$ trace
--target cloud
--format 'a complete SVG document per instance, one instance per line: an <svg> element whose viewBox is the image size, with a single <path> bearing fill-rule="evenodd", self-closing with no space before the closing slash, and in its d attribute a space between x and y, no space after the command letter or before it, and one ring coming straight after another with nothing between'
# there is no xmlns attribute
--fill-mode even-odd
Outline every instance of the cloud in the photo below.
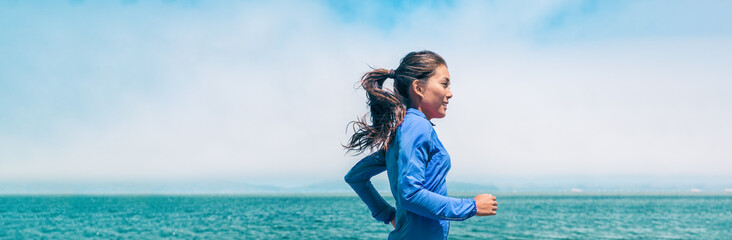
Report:
<svg viewBox="0 0 732 240"><path fill-rule="evenodd" d="M721 174L732 166L725 161L732 153L724 147L732 143L730 100L728 79L731 73L723 63L730 62L732 50L724 14L704 17L698 24L721 23L719 32L672 31L667 25L647 34L638 29L625 32L616 29L635 26L631 20L608 21L607 11L642 23L667 22L664 18L643 18L644 4L626 4L582 13L583 7L560 1L525 5L497 2L459 2L450 4L395 6L401 13L387 21L369 22L382 16L377 7L351 17L332 4L275 2L162 4L137 3L123 5L91 3L52 6L16 6L2 11L2 43L2 83L6 85L0 105L10 115L1 118L0 175L5 179L94 179L231 178L265 181L339 179L358 158L347 156L339 144L347 140L346 123L367 112L364 93L353 88L359 77L371 66L393 68L406 52L431 48L446 57L450 67L455 95L448 118L436 121L437 129L453 158L452 176L459 178L483 178L487 175L600 174ZM671 6L661 13L678 13L684 6ZM561 24L547 27L547 20L562 18ZM615 30L593 30L596 26Z"/></svg>

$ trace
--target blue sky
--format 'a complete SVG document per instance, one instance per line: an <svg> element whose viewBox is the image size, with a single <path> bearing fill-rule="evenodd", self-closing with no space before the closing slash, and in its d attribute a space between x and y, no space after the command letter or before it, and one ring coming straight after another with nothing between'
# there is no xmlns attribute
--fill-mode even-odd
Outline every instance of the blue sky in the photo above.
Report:
<svg viewBox="0 0 732 240"><path fill-rule="evenodd" d="M453 157L452 179L489 182L493 176L528 177L551 175L729 175L732 138L731 86L732 34L731 3L720 1L408 1L397 3L390 1L144 1L72 1L40 2L4 1L0 9L0 180L151 179L232 178L258 182L317 181L340 178L358 158L345 155L339 144L347 139L345 124L366 112L363 93L352 87L369 66L396 68L399 59L409 51L431 49L446 57L454 80L455 98L447 118L437 121L437 131Z"/></svg>

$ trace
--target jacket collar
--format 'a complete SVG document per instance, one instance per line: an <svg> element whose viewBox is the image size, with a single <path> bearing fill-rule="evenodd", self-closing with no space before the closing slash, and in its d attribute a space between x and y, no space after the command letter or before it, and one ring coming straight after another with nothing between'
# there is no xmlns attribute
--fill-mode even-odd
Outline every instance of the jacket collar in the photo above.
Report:
<svg viewBox="0 0 732 240"><path fill-rule="evenodd" d="M407 114L413 114L418 116L427 120L426 115L424 115L424 113L420 111L415 108L408 108L407 110ZM432 126L434 126L436 125L429 120L428 120Z"/></svg>

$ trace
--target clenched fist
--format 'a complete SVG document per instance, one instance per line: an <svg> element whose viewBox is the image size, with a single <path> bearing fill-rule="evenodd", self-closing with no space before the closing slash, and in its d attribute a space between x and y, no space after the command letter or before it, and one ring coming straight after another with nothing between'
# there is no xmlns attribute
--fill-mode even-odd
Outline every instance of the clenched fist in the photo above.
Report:
<svg viewBox="0 0 732 240"><path fill-rule="evenodd" d="M496 197L490 194L481 194L474 197L474 198L476 202L477 213L475 214L478 216L486 216L495 215L497 210L497 206Z"/></svg>

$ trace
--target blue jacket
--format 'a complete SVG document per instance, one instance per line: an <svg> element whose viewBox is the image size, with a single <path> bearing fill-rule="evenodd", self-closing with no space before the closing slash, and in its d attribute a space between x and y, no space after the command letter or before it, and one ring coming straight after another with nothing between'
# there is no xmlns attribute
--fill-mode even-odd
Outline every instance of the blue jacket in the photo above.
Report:
<svg viewBox="0 0 732 240"><path fill-rule="evenodd" d="M450 157L437 136L432 124L421 111L409 107L401 125L397 128L396 137L386 152L378 151L360 160L349 172L345 177L345 181L350 185L370 210L374 218L387 224L395 218L396 229L389 234L389 239L446 239L449 231L449 220L464 220L476 214L475 199L452 198L447 196L445 179L450 167ZM371 177L387 170L392 194L396 201L396 209L388 204L378 193L370 181Z"/></svg>

